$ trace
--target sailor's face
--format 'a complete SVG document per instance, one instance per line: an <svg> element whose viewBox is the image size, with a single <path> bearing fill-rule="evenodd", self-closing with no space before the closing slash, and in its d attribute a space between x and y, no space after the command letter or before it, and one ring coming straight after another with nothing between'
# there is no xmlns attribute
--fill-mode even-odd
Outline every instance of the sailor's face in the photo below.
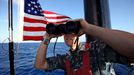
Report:
<svg viewBox="0 0 134 75"><path fill-rule="evenodd" d="M74 34L66 34L65 33L64 38L66 45L70 46L70 47L74 44L76 37Z"/></svg>

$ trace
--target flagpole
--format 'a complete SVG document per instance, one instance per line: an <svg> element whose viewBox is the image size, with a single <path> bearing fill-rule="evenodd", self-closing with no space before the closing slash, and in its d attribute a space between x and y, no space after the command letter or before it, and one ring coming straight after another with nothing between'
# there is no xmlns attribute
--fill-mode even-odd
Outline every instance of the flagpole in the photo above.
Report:
<svg viewBox="0 0 134 75"><path fill-rule="evenodd" d="M13 16L12 12L13 8L12 10L12 0L8 0L8 22L9 28L8 26L9 34L9 55L10 69L10 75L15 75L14 64L14 57L13 44L13 18L12 14Z"/></svg>

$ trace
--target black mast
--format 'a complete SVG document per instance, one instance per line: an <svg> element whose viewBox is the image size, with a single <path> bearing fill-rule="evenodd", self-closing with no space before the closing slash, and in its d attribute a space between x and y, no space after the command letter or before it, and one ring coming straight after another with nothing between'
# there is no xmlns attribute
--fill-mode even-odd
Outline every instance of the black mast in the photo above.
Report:
<svg viewBox="0 0 134 75"><path fill-rule="evenodd" d="M13 18L12 9L13 11L12 6L12 0L8 0L8 21L9 29L8 27L9 33L9 54L10 68L10 75L15 75L14 64L14 57L13 44Z"/></svg>
<svg viewBox="0 0 134 75"><path fill-rule="evenodd" d="M107 28L111 28L110 17L109 8L109 4L108 0L84 0L84 12L86 21L90 23L98 26ZM89 39L89 36L86 35L87 39L87 41L91 40L90 41L94 39L92 37L91 39L91 35Z"/></svg>

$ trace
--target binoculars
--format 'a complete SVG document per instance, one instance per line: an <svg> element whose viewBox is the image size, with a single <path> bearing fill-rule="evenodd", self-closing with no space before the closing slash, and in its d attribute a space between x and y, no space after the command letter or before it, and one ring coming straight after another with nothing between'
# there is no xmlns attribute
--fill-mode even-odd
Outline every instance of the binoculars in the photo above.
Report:
<svg viewBox="0 0 134 75"><path fill-rule="evenodd" d="M72 34L70 33L78 34L79 30L80 30L81 26L79 21L69 21L64 24L56 24L58 25L51 23L47 24L46 28L46 32L50 34L58 35L63 34Z"/></svg>

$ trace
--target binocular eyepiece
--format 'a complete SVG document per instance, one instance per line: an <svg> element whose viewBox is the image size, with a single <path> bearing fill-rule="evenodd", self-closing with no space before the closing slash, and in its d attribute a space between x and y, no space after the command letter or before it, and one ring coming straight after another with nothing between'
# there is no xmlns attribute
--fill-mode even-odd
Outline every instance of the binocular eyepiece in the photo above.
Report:
<svg viewBox="0 0 134 75"><path fill-rule="evenodd" d="M70 21L68 22L64 23L66 24L60 24L56 25L52 23L47 24L46 29L47 33L56 35L65 34L70 34L71 33L78 34L79 30L80 30L81 26L79 21Z"/></svg>

